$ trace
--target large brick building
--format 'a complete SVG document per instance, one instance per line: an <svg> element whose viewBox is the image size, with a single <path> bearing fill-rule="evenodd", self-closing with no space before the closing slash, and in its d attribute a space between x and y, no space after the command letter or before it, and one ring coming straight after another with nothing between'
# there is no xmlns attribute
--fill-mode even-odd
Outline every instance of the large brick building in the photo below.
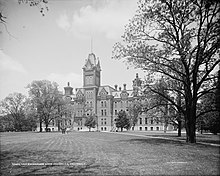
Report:
<svg viewBox="0 0 220 176"><path fill-rule="evenodd" d="M95 114L98 122L98 127L94 130L107 131L116 130L115 121L119 111L123 110L127 112L129 111L129 106L135 101L141 101L141 91L142 82L137 73L134 79L132 89L127 89L125 84L121 87L116 86L112 87L108 85L101 85L101 70L100 61L96 57L94 53L91 53L86 60L86 62L83 68L83 88L76 88L74 92L72 88L68 82L67 87L64 87L64 95L67 100L68 98L73 107L73 111L71 119L65 121L64 124L74 130L89 130L84 125L86 118L91 114ZM138 122L132 130L164 130L164 125L161 123L155 122L152 118L147 116L146 114L142 113L138 118ZM57 124L53 121L49 127L53 131L58 130ZM168 130L172 129L172 127L168 125Z"/></svg>

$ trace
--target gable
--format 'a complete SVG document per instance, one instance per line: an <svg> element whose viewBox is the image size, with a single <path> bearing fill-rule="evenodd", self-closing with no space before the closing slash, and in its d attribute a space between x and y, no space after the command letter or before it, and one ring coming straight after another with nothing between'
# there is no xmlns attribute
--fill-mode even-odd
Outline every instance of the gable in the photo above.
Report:
<svg viewBox="0 0 220 176"><path fill-rule="evenodd" d="M122 92L120 95L122 99L128 98L129 94L126 92Z"/></svg>
<svg viewBox="0 0 220 176"><path fill-rule="evenodd" d="M99 94L101 96L107 96L108 92L106 91L104 87L103 87Z"/></svg>
<svg viewBox="0 0 220 176"><path fill-rule="evenodd" d="M81 92L80 88L76 94L76 97L82 97L83 95L82 90Z"/></svg>
<svg viewBox="0 0 220 176"><path fill-rule="evenodd" d="M88 70L92 69L93 66L90 60L88 59L85 65L85 69Z"/></svg>

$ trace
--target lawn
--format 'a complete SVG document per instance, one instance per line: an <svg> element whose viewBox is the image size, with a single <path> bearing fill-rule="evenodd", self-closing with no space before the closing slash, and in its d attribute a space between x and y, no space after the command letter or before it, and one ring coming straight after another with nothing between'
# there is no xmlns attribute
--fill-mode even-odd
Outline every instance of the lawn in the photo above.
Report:
<svg viewBox="0 0 220 176"><path fill-rule="evenodd" d="M219 167L219 147L196 144L186 144L185 142L168 140L156 138L149 138L138 136L133 136L120 133L88 132L73 132L64 135L60 133L44 133L19 132L15 133L1 133L1 175L10 175L220 175Z"/></svg>

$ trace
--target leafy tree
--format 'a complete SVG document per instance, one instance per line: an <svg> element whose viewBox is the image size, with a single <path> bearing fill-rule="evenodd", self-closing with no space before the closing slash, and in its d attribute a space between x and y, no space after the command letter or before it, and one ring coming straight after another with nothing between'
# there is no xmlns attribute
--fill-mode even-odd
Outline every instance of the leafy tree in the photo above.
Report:
<svg viewBox="0 0 220 176"><path fill-rule="evenodd" d="M219 66L218 77L216 85L215 100L216 108L220 115L220 63Z"/></svg>
<svg viewBox="0 0 220 176"><path fill-rule="evenodd" d="M45 15L45 11L48 11L49 9L47 5L48 4L48 0L18 0L18 3L21 4L26 4L30 6L31 7L37 7L40 9L40 13L42 14L43 17Z"/></svg>
<svg viewBox="0 0 220 176"><path fill-rule="evenodd" d="M19 93L12 93L14 94L9 94L5 99L1 101L1 107L3 108L2 110L4 114L8 114L7 115L6 117L12 117L13 121L13 125L15 130L18 131L22 131L22 128L25 115L25 104L26 98L23 94Z"/></svg>
<svg viewBox="0 0 220 176"><path fill-rule="evenodd" d="M36 122L34 116L35 113L34 112L35 110L31 108L31 104L29 99L27 97L20 93L12 93L14 94L9 94L1 103L2 110L1 114L5 114L2 116L1 117L1 131L31 131L35 129L36 127Z"/></svg>
<svg viewBox="0 0 220 176"><path fill-rule="evenodd" d="M96 116L95 115L91 115L87 117L84 125L89 128L89 131L91 131L91 128L95 128L97 123L96 122Z"/></svg>
<svg viewBox="0 0 220 176"><path fill-rule="evenodd" d="M40 9L40 12L42 16L45 16L45 11L49 11L49 9L47 5L48 4L48 0L18 0L18 3L21 4L26 4L32 7L36 7ZM8 31L7 24L7 17L2 13L4 12L0 11L0 25L3 25L4 26L6 31L11 37L16 38ZM5 5L1 0L0 3L0 7L3 7Z"/></svg>
<svg viewBox="0 0 220 176"><path fill-rule="evenodd" d="M120 59L122 58L130 64L147 71L147 75L152 75L156 77L163 75L171 80L170 92L181 95L184 99L184 106L180 106L173 100L157 91L151 84L145 85L148 89L162 96L180 112L184 115L187 135L186 142L196 143L196 139L195 130L196 130L197 106L198 100L205 94L213 89L213 87L205 89L209 84L210 80L214 79L213 71L220 61L219 57L220 39L220 4L214 0L210 1L206 0L198 1L191 0L187 1L177 0L168 1L140 0L138 6L138 10L136 14L130 21L125 30L123 37L124 41L120 43L116 43L113 50L113 58ZM173 86L174 82L182 85L182 88Z"/></svg>
<svg viewBox="0 0 220 176"><path fill-rule="evenodd" d="M34 104L34 106L37 110L37 112L40 124L40 131L42 131L42 122L44 122L46 127L46 131L48 131L48 126L49 124L52 120L57 118L58 112L58 106L60 102L60 94L61 94L58 90L58 84L54 82L52 84L50 81L46 80L42 80L38 81L34 81L26 87L29 89L29 95L31 99Z"/></svg>
<svg viewBox="0 0 220 176"><path fill-rule="evenodd" d="M116 126L117 128L121 128L121 131L123 131L123 127L124 128L128 130L130 127L130 122L128 118L127 119L127 115L125 111L121 110L118 114L118 117L116 119Z"/></svg>
<svg viewBox="0 0 220 176"><path fill-rule="evenodd" d="M219 133L220 131L220 127L219 129L220 123L220 113L216 107L216 95L215 91L213 91L203 96L200 103L198 105L198 111L200 111L200 115L198 119L197 118L197 123L198 127L201 131L202 134L203 130L208 130L215 134Z"/></svg>
<svg viewBox="0 0 220 176"><path fill-rule="evenodd" d="M140 103L140 101L134 101L129 105L128 110L128 112L131 125L131 127L132 127L134 128L138 121L138 117L140 113L141 114L143 112L142 109L144 105L145 104Z"/></svg>
<svg viewBox="0 0 220 176"><path fill-rule="evenodd" d="M182 116L181 111L174 106L173 105L173 104L168 101L168 99L172 100L180 107L182 107L181 98L182 100L180 92L181 90L180 84L179 86L176 81L171 80L168 78L165 79L163 76L162 78L158 80L155 84L156 85L151 86L150 92L151 91L153 86L153 95L154 101L153 106L155 106L159 112L162 112L163 116L162 121L164 124L164 132L166 132L166 127L167 129L168 124L173 124L171 125L177 126L178 130L178 136L181 136L181 132L182 124L181 126L182 120ZM179 93L178 91L176 95L174 91L171 91L173 88L174 87L178 86Z"/></svg>
<svg viewBox="0 0 220 176"><path fill-rule="evenodd" d="M70 126L66 126L63 122L67 120L71 120L72 119L73 107L70 101L61 95L60 96L60 97L57 103L57 116L56 118L58 122L58 130L59 132L61 128L67 128L67 127L69 128Z"/></svg>
<svg viewBox="0 0 220 176"><path fill-rule="evenodd" d="M0 118L0 132L10 131L14 131L15 130L13 120L14 120L12 116L10 115L1 115Z"/></svg>

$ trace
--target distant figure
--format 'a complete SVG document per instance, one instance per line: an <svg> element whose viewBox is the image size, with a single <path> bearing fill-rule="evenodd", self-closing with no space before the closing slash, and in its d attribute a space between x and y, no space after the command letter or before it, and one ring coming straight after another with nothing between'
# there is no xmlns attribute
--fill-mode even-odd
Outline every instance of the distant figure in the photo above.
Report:
<svg viewBox="0 0 220 176"><path fill-rule="evenodd" d="M70 128L66 128L66 131L67 135L70 130Z"/></svg>
<svg viewBox="0 0 220 176"><path fill-rule="evenodd" d="M62 134L66 134L65 133L66 128L61 128Z"/></svg>

